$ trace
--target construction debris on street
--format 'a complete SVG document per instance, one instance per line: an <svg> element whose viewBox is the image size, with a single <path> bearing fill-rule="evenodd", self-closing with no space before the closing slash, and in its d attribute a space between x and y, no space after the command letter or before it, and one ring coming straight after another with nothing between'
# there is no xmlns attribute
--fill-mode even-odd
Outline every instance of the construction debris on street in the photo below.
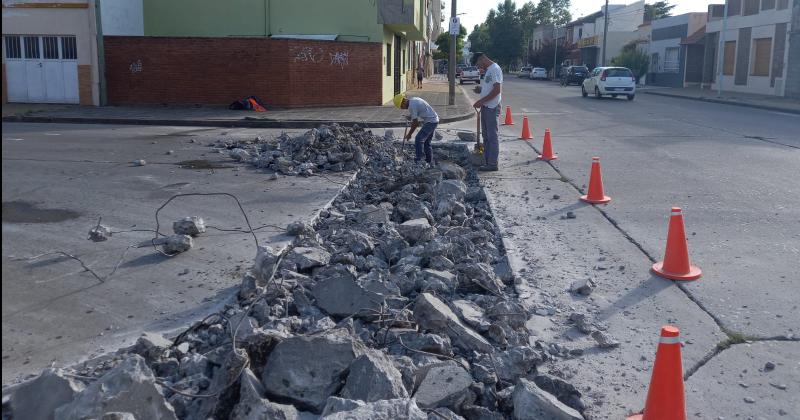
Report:
<svg viewBox="0 0 800 420"><path fill-rule="evenodd" d="M236 302L170 340L146 332L133 347L75 369L49 369L17 390L10 401L13 418L258 419L270 418L379 419L581 419L585 406L578 391L560 378L537 372L537 365L554 358L576 356L565 349L534 339L525 324L537 308L518 299L499 233L485 196L473 171L467 171L467 151L460 147L437 148L438 167L428 168L407 160L398 143L359 128L334 126L316 128L294 138L284 134L275 141L260 139L247 143L217 143L233 158L289 175L311 175L323 171L360 171L313 223L296 222L286 229L295 239L285 250L259 246L252 269L243 277ZM192 238L206 231L202 218L188 217L175 223L163 251L168 253L191 252ZM619 345L577 314L573 321L598 340L599 347ZM572 287L576 293L591 294L591 281Z"/></svg>

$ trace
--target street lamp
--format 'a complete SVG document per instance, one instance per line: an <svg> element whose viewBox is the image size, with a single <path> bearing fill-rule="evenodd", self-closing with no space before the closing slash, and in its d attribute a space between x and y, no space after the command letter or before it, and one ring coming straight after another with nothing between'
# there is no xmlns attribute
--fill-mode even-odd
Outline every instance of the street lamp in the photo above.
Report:
<svg viewBox="0 0 800 420"><path fill-rule="evenodd" d="M558 64L557 61L558 37L558 25L554 23L554 65L553 69L554 79L557 79L558 76L557 71Z"/></svg>

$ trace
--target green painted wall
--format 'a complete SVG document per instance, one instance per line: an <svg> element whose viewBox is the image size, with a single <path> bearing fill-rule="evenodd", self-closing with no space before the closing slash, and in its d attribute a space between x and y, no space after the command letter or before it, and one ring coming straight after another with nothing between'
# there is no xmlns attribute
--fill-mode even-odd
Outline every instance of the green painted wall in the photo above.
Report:
<svg viewBox="0 0 800 420"><path fill-rule="evenodd" d="M346 41L381 42L382 38L382 25L377 24L377 1L351 0L270 0L270 6L271 15L270 24L272 34L340 34L339 40Z"/></svg>
<svg viewBox="0 0 800 420"><path fill-rule="evenodd" d="M210 37L243 36L264 36L267 24L266 17L267 0L144 0L143 4L144 14L144 36L187 36ZM274 3L281 0L269 0Z"/></svg>

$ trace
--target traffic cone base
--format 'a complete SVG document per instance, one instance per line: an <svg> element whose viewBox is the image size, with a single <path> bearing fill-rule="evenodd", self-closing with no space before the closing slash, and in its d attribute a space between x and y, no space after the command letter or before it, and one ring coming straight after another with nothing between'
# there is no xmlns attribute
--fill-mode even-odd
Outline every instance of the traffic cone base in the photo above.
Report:
<svg viewBox="0 0 800 420"><path fill-rule="evenodd" d="M510 106L507 106L506 109L506 113L504 123L501 125L514 125Z"/></svg>
<svg viewBox="0 0 800 420"><path fill-rule="evenodd" d="M536 159L548 161L551 160L555 160L559 157L557 155L553 155L549 157L545 157L541 155L538 155Z"/></svg>
<svg viewBox="0 0 800 420"><path fill-rule="evenodd" d="M557 155L553 153L552 147L551 134L549 128L545 130L543 144L542 154L538 155L537 159L542 160L548 161L557 159Z"/></svg>
<svg viewBox="0 0 800 420"><path fill-rule="evenodd" d="M663 270L663 261L653 264L652 269L654 273L662 277L673 280L680 281L690 281L698 279L702 276L702 272L700 268L696 266L691 265L688 273L681 274L679 273L671 273Z"/></svg>
<svg viewBox="0 0 800 420"><path fill-rule="evenodd" d="M667 325L662 327L659 342L654 361L644 409L638 413L627 417L627 420L686 420L685 399L681 350L680 333L677 327Z"/></svg>
<svg viewBox="0 0 800 420"><path fill-rule="evenodd" d="M605 195L604 192L599 157L593 157L587 194L580 197L582 201L593 204L604 204L610 202L611 198Z"/></svg>
<svg viewBox="0 0 800 420"><path fill-rule="evenodd" d="M634 415L627 417L627 419L625 420L643 420L643 414L634 414Z"/></svg>
<svg viewBox="0 0 800 420"><path fill-rule="evenodd" d="M691 264L685 233L682 211L680 207L672 207L671 212L668 230L666 248L663 260L656 263L652 266L652 271L657 275L671 280L684 281L688 281L695 280L701 277L702 273L699 268Z"/></svg>
<svg viewBox="0 0 800 420"><path fill-rule="evenodd" d="M589 199L588 195L584 195L580 197L582 201L593 204L605 204L611 201L610 197L604 195L601 199Z"/></svg>
<svg viewBox="0 0 800 420"><path fill-rule="evenodd" d="M526 115L524 118L523 116L523 123L521 135L519 138L520 139L524 140L528 140L533 138L530 132L528 119Z"/></svg>

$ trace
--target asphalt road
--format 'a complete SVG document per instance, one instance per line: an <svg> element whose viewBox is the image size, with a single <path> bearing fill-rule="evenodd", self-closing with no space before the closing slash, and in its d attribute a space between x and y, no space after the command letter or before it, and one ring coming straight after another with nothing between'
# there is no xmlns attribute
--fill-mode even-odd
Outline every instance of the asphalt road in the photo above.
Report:
<svg viewBox="0 0 800 420"><path fill-rule="evenodd" d="M338 193L347 176L328 176L332 179L292 177L272 180L262 171L235 162L207 145L222 138L249 138L280 134L269 130L57 124L3 123L2 159L2 365L4 385L54 364L62 367L133 343L142 331L171 331L193 322L225 302L255 258L254 238L250 235L217 229L248 229L240 210L230 197L184 197L174 200L159 213L160 232L171 233L173 220L190 215L200 215L212 229L194 240L193 250L171 258L164 257L149 246L154 234L156 209L176 194L226 192L238 197L261 243L277 246L290 239L279 230L294 220L308 220ZM57 254L29 260L25 258L60 250L78 257L104 278L120 263L114 275L101 283L77 263ZM116 232L107 242L87 241L87 233L100 219ZM146 166L133 166L132 161L145 158ZM189 160L198 161L193 168L179 162Z"/></svg>
<svg viewBox="0 0 800 420"><path fill-rule="evenodd" d="M660 325L677 324L682 331L689 414L697 418L727 417L733 413L769 418L800 416L800 403L770 383L788 382L791 389L800 389L798 312L800 272L800 116L796 115L638 93L635 100L582 98L579 86L561 87L554 82L533 81L507 76L502 105L512 107L515 125L501 127L501 172L484 174L487 189L495 196L496 215L516 260L533 303L557 310L551 317L534 317L529 324L540 337L587 350L584 357L552 364L553 373L570 378L585 394L595 418L618 418L643 405ZM670 207L683 207L691 260L703 270L702 279L677 285L648 273L653 261L663 259ZM595 352L590 339L575 332L567 318L572 311L585 312L608 325L608 331L623 343L617 351ZM578 201L579 190L586 188L592 156L600 156L605 193L613 198L609 205L589 206ZM598 280L598 290L588 299L577 299L564 292L572 280L588 276ZM557 159L550 164L535 161L546 128L550 128ZM534 140L519 140L524 115L528 117ZM474 130L474 122L465 121L448 128ZM769 360L781 366L772 373L762 368ZM564 218L568 210L577 215L575 220Z"/></svg>

